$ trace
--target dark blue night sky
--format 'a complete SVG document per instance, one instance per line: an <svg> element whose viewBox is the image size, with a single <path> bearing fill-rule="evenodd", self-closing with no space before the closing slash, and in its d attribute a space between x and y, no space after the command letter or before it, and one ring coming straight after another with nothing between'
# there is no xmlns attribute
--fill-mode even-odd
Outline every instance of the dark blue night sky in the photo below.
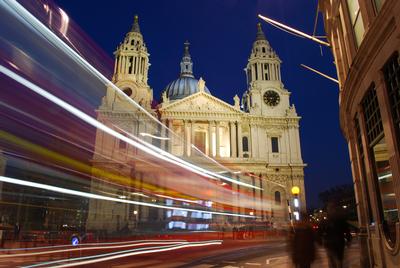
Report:
<svg viewBox="0 0 400 268"><path fill-rule="evenodd" d="M241 96L246 88L246 83L244 69L256 34L257 14L263 14L312 34L317 1L300 0L159 0L125 1L121 0L105 1L56 1L83 30L101 47L111 56L116 47L130 29L135 14L139 15L140 26L150 54L149 84L154 89L154 98L159 99L161 92L168 83L179 76L179 64L183 50L183 44L186 39L190 41L195 77L202 77L213 95L232 104L235 93ZM292 92L291 99L302 117L300 130L303 159L309 166L304 170L309 207L318 205L318 193L332 186L345 183L351 183L351 174L346 144L339 127L338 110L338 86L332 82L300 67L301 63L314 67L332 76L337 76L330 50L322 47L322 56L320 46L309 40L292 36L265 23L261 23L267 38L282 60L282 76L285 87ZM320 17L318 34L323 34L323 25Z"/></svg>

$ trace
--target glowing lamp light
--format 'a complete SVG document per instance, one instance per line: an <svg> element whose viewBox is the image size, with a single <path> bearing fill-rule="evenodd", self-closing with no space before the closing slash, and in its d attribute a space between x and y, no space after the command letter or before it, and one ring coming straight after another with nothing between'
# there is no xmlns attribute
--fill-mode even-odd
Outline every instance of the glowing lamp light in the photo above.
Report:
<svg viewBox="0 0 400 268"><path fill-rule="evenodd" d="M296 211L292 214L294 214L295 218L297 221L300 220L300 215L298 211Z"/></svg>
<svg viewBox="0 0 400 268"><path fill-rule="evenodd" d="M293 186L291 189L291 193L294 195L298 195L300 192L300 188L297 186Z"/></svg>
<svg viewBox="0 0 400 268"><path fill-rule="evenodd" d="M294 201L294 205L297 209L299 206L299 202L298 198L295 198Z"/></svg>

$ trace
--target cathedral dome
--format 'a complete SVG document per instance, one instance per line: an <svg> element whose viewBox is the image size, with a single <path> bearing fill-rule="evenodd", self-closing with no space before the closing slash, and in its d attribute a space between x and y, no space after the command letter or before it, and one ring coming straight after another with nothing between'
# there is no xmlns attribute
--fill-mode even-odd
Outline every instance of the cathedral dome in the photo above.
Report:
<svg viewBox="0 0 400 268"><path fill-rule="evenodd" d="M168 84L165 89L166 93L166 96L171 100L175 100L184 98L197 92L200 91L198 85L199 81L196 78L188 76L183 76ZM205 85L204 90L204 91L209 94L211 93Z"/></svg>
<svg viewBox="0 0 400 268"><path fill-rule="evenodd" d="M189 52L189 42L186 41L185 44L184 54L180 64L181 68L181 72L179 78L169 83L166 87L164 91L166 96L170 100L176 100L184 98L193 94L200 91L199 86L199 80L196 79L193 74L193 64ZM204 91L209 94L211 93L208 88L204 85Z"/></svg>

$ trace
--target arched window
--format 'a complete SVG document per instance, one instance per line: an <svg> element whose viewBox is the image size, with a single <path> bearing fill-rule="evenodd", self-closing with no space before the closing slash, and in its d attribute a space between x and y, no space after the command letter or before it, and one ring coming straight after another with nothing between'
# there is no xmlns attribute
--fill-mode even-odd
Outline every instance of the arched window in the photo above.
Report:
<svg viewBox="0 0 400 268"><path fill-rule="evenodd" d="M274 193L275 197L275 204L280 205L281 203L281 193L279 191L275 191L275 195Z"/></svg>
<svg viewBox="0 0 400 268"><path fill-rule="evenodd" d="M242 138L242 142L243 152L248 152L249 150L248 142L248 138L245 136L243 137Z"/></svg>
<svg viewBox="0 0 400 268"><path fill-rule="evenodd" d="M266 51L265 47L262 47L262 52L265 53Z"/></svg>

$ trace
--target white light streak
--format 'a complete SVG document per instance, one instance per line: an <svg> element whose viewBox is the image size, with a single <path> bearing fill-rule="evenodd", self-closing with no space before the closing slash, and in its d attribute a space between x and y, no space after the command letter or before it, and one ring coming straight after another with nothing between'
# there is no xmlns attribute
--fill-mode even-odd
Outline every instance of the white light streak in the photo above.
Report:
<svg viewBox="0 0 400 268"><path fill-rule="evenodd" d="M167 241L163 240L165 241L157 241L141 242L128 244L118 245L113 245L103 246L105 245L97 246L84 247L78 246L80 247L69 248L56 250L52 250L37 252L22 253L12 254L4 254L0 255L0 258L10 258L25 257L43 255L49 254L53 254L65 252L79 251L92 250L115 249L120 248L132 247L136 246L155 245L174 245L186 243L188 242L184 241Z"/></svg>
<svg viewBox="0 0 400 268"><path fill-rule="evenodd" d="M271 19L266 17L259 14L258 17L267 22L275 26L278 26L288 31L304 37L314 41L318 43L329 47L330 45L330 44L317 38L316 38L313 36L306 34L305 33L295 29L286 25Z"/></svg>
<svg viewBox="0 0 400 268"><path fill-rule="evenodd" d="M391 177L392 177L392 173L390 173L380 176L378 176L378 179L381 180Z"/></svg>
<svg viewBox="0 0 400 268"><path fill-rule="evenodd" d="M129 193L132 195L140 196L144 197L149 198L149 196L142 193L139 193L135 192L133 193Z"/></svg>
<svg viewBox="0 0 400 268"><path fill-rule="evenodd" d="M142 133L144 132L140 133L140 135L145 137L147 136L155 139L162 140L169 140L169 138L157 136L147 133Z"/></svg>
<svg viewBox="0 0 400 268"><path fill-rule="evenodd" d="M195 247L214 245L221 245L223 241L219 240L209 240L211 241L191 242L185 242L181 244L169 246L150 247L146 248L135 249L96 255L92 256L81 257L47 262L26 266L24 267L30 268L42 266L51 264L51 267L71 267L71 266L86 265L100 262L109 261L115 259L144 254L155 253L180 249L182 248ZM62 264L55 266L53 264L61 263L64 262L70 262L66 264ZM91 258L93 260L87 260ZM77 262L72 262L73 261L79 261Z"/></svg>
<svg viewBox="0 0 400 268"><path fill-rule="evenodd" d="M179 207L170 206L154 204L155 203L149 203L138 201L122 199L106 196L79 191L58 187L45 184L38 183L2 176L0 176L0 182L4 182L19 185L35 188L76 196L92 199L102 200L130 204L159 208L164 209L175 209L187 211L192 212L197 212L208 213L216 215L234 216L252 218L256 218L247 215L223 212L203 210L194 209Z"/></svg>
<svg viewBox="0 0 400 268"><path fill-rule="evenodd" d="M323 77L324 77L334 82L339 84L339 81L336 79L321 72L306 65L302 64L299 64L303 67L320 75Z"/></svg>
<svg viewBox="0 0 400 268"><path fill-rule="evenodd" d="M140 105L130 98L120 89L89 63L75 51L70 47L66 44L56 35L20 4L16 1L8 0L4 0L0 1L0 5L3 6L18 19L24 23L27 27L32 28L35 32L39 32L45 37L47 41L51 42L54 46L60 48L67 55L79 65L89 71L93 75L99 79L104 85L112 87L119 95L131 104L132 104L142 112L159 124L164 128L168 129L170 133L178 137L171 129L164 125L155 117L149 112ZM51 10L50 12L50 26L51 24ZM65 35L64 37L68 40L68 39Z"/></svg>
<svg viewBox="0 0 400 268"><path fill-rule="evenodd" d="M218 178L229 181L236 184L251 188L262 190L261 188L245 183L217 174L183 160L153 145L146 143L143 141L137 142L103 124L95 119L57 97L15 73L2 65L0 65L0 72L28 88L34 92L50 101L91 125L145 152L153 156L188 170L199 175L213 179ZM134 137L134 136L130 134L128 135Z"/></svg>
<svg viewBox="0 0 400 268"><path fill-rule="evenodd" d="M69 23L69 16L66 14L67 13L60 8L59 7L59 11L61 15L61 20L60 33L65 37L66 37L68 29Z"/></svg>

